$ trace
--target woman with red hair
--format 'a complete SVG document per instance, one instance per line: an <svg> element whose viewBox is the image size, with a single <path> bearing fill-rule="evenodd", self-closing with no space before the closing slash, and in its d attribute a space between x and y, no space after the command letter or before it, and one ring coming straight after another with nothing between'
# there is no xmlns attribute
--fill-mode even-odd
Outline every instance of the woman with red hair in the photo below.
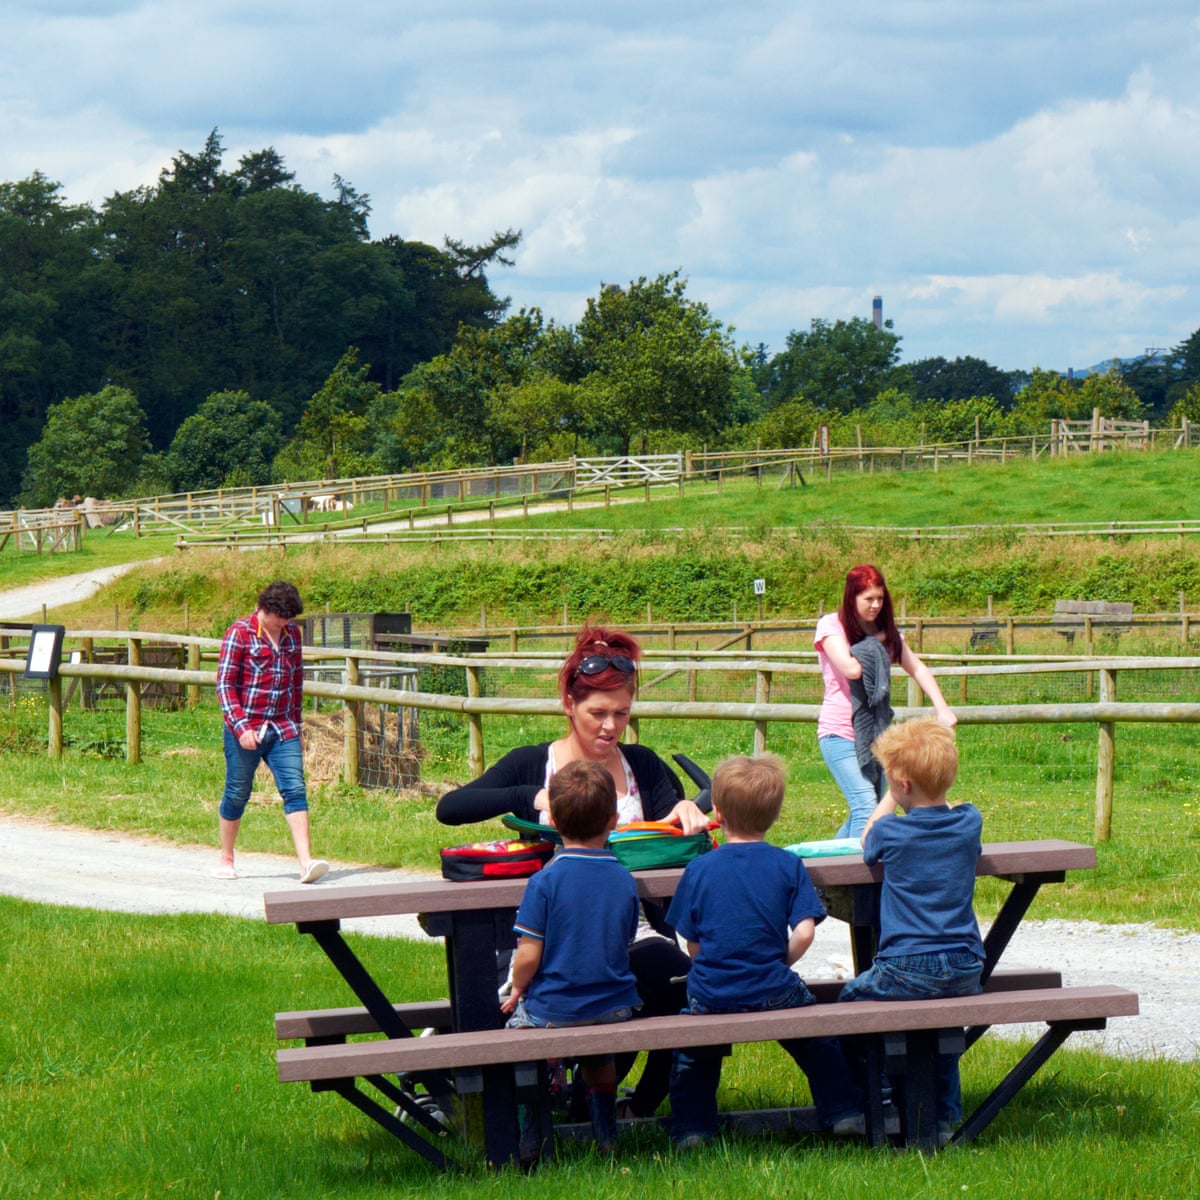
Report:
<svg viewBox="0 0 1200 1200"><path fill-rule="evenodd" d="M569 763L581 760L599 763L610 773L616 786L618 823L638 820L666 821L680 826L686 835L708 828L708 816L694 801L685 798L678 777L655 753L642 745L622 743L635 693L640 646L634 638L621 630L588 624L577 635L574 649L560 668L558 684L567 724L566 733L556 741L520 747L510 751L476 780L443 796L435 810L439 822L452 825L480 822L510 813L530 821L548 823L548 782ZM658 907L647 903L637 939L630 949L630 965L637 980L642 1015L677 1014L686 1004L686 988L680 981L688 972L690 961L677 944ZM667 1094L671 1064L671 1050L651 1052L638 1085L622 1106L621 1116L651 1116ZM627 1071L632 1061L618 1058L618 1072Z"/></svg>
<svg viewBox="0 0 1200 1200"><path fill-rule="evenodd" d="M881 773L875 781L864 774L863 761L870 756L856 745L852 685L863 681L865 660L870 665L870 657L853 648L868 639L876 639L885 654L883 685L893 663L899 665L920 687L933 704L937 719L952 730L957 720L928 667L907 646L895 622L892 601L881 571L869 564L861 564L848 571L840 608L819 620L813 637L826 686L818 720L818 742L824 759L849 806L849 816L837 832L837 837L859 837L887 784Z"/></svg>

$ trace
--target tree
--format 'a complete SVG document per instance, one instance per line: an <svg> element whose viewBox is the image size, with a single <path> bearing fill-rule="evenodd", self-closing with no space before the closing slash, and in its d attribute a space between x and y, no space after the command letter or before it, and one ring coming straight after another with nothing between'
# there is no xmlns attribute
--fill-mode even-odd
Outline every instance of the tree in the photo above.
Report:
<svg viewBox="0 0 1200 1200"><path fill-rule="evenodd" d="M60 186L37 171L30 178L14 183L0 183L0 505L12 499L25 464L28 447L40 436L49 407L63 396L95 385L102 377L96 313L103 306L93 265L99 237L96 214L89 207L66 204L60 193Z"/></svg>
<svg viewBox="0 0 1200 1200"><path fill-rule="evenodd" d="M1181 426L1184 418L1193 424L1200 424L1200 379L1192 384L1180 397L1173 407L1170 414L1170 420L1173 426Z"/></svg>
<svg viewBox="0 0 1200 1200"><path fill-rule="evenodd" d="M1090 418L1094 409L1099 409L1102 416L1119 419L1140 419L1143 411L1139 396L1122 380L1119 368L1113 367L1107 373L1090 375L1083 380L1070 380L1056 372L1035 367L1026 385L1019 394L1013 412L1014 432L1040 432L1046 430L1053 419L1084 420Z"/></svg>
<svg viewBox="0 0 1200 1200"><path fill-rule="evenodd" d="M789 332L786 349L772 359L766 400L772 406L802 397L823 410L846 413L869 404L876 393L890 386L903 386L903 373L897 369L900 337L892 332L890 320L881 331L869 320L862 318L829 322L814 317L807 332Z"/></svg>
<svg viewBox="0 0 1200 1200"><path fill-rule="evenodd" d="M340 478L373 473L379 467L371 452L373 440L368 415L379 395L379 386L368 379L369 365L358 366L358 352L352 348L345 352L324 384L312 397L301 420L297 434L276 457L275 470L286 479Z"/></svg>
<svg viewBox="0 0 1200 1200"><path fill-rule="evenodd" d="M177 491L203 490L225 486L243 486L271 482L272 462L283 444L281 423L277 412L264 402L254 400L244 391L225 391L211 394L193 415L185 419L175 434L165 458L165 470L171 489Z"/></svg>
<svg viewBox="0 0 1200 1200"><path fill-rule="evenodd" d="M911 381L910 390L915 399L948 401L991 396L1004 410L1011 406L1015 388L1014 377L981 359L969 356L957 358L951 362L940 356L918 360L908 365L907 370Z"/></svg>
<svg viewBox="0 0 1200 1200"><path fill-rule="evenodd" d="M584 316L575 330L574 383L578 383L591 432L624 455L636 439L644 449L651 432L681 432L699 439L716 433L727 424L739 393L734 384L742 369L729 334L703 303L686 298L686 283L676 271L648 280L643 276L626 287L602 286L599 296L589 299Z"/></svg>
<svg viewBox="0 0 1200 1200"><path fill-rule="evenodd" d="M527 443L527 435L512 410L515 395L534 378L547 374L537 364L544 322L538 309L522 310L491 330L462 326L451 350L414 369L401 384L387 434L389 463L447 466L464 463L495 463L511 460Z"/></svg>
<svg viewBox="0 0 1200 1200"><path fill-rule="evenodd" d="M149 447L144 414L132 391L111 385L100 391L66 399L50 408L41 438L29 448L23 484L23 502L33 506L49 506L59 497L79 494L107 498L121 497L137 477L141 461Z"/></svg>

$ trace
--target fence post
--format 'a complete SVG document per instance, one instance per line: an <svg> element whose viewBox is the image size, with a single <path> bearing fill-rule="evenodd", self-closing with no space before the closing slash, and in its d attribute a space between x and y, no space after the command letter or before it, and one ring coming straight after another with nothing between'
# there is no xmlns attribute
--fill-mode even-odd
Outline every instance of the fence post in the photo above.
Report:
<svg viewBox="0 0 1200 1200"><path fill-rule="evenodd" d="M1111 834L1114 765L1115 759L1115 722L1101 720L1098 724L1098 742L1095 819L1094 824L1094 837L1097 842L1107 842ZM1114 702L1116 698L1116 670L1106 668L1100 671L1100 703Z"/></svg>
<svg viewBox="0 0 1200 1200"><path fill-rule="evenodd" d="M51 759L61 760L63 751L63 697L61 675L48 680L48 754Z"/></svg>
<svg viewBox="0 0 1200 1200"><path fill-rule="evenodd" d="M343 780L351 786L357 785L359 781L359 701L345 700L343 711ZM348 655L345 660L344 673L345 683L356 686L359 682L359 666L357 658Z"/></svg>
<svg viewBox="0 0 1200 1200"><path fill-rule="evenodd" d="M199 644L192 643L187 646L187 668L192 671L198 671L200 667L201 654ZM188 684L186 693L187 697L187 707L196 708L200 702L200 684Z"/></svg>
<svg viewBox="0 0 1200 1200"><path fill-rule="evenodd" d="M126 685L126 762L135 765L141 763L141 699L140 682L136 679L130 679ZM136 639L130 638L127 643L128 647L128 665L132 667L141 665L141 643Z"/></svg>
<svg viewBox="0 0 1200 1200"><path fill-rule="evenodd" d="M485 757L481 713L472 712L468 714L468 728L469 732L468 759L469 770L472 778L477 778L485 769ZM467 696L475 699L480 696L479 667L467 666L466 671Z"/></svg>
<svg viewBox="0 0 1200 1200"><path fill-rule="evenodd" d="M770 703L771 684L771 671L756 671L755 704L765 704ZM768 722L764 720L755 720L753 747L755 755L764 752L767 744L767 730Z"/></svg>

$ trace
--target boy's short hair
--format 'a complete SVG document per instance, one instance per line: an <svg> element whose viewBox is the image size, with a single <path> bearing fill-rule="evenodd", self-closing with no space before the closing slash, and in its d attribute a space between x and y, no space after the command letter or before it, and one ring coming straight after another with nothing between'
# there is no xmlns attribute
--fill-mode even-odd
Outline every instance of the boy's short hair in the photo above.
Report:
<svg viewBox="0 0 1200 1200"><path fill-rule="evenodd" d="M890 725L873 743L872 751L888 778L906 778L931 797L944 796L954 782L957 773L958 757L953 731L933 718L918 718Z"/></svg>
<svg viewBox="0 0 1200 1200"><path fill-rule="evenodd" d="M764 835L778 818L781 811L785 788L785 767L782 759L773 753L762 753L752 757L743 755L729 757L718 765L712 777L712 800L724 823L733 831L745 834Z"/></svg>
<svg viewBox="0 0 1200 1200"><path fill-rule="evenodd" d="M601 764L585 760L577 760L567 765L553 775L548 788L550 813L555 826L564 837L580 841L588 841L606 832L617 810L616 786L609 771Z"/></svg>

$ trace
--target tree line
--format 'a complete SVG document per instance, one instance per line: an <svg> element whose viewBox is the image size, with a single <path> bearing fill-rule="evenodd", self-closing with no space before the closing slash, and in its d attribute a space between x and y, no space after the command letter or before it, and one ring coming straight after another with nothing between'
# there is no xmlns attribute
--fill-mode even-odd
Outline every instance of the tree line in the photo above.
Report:
<svg viewBox="0 0 1200 1200"><path fill-rule="evenodd" d="M900 363L900 337L889 323L815 318L777 353L740 344L675 272L599 288L576 325L559 325L534 308L512 313L488 282L488 270L511 264L522 235L510 229L475 247L448 237L441 248L368 233L369 198L335 175L331 200L301 189L273 148L246 155L228 171L216 130L197 156L180 152L152 186L114 195L97 210L67 203L58 185L39 175L0 188L0 501L43 505L77 493L111 497L438 467L683 448L809 445L818 425L828 424L834 443L892 444L1045 431L1051 417L1086 418L1097 406L1106 416L1200 419L1200 330L1169 353L1073 381L1051 371L1006 372L971 356Z"/></svg>

